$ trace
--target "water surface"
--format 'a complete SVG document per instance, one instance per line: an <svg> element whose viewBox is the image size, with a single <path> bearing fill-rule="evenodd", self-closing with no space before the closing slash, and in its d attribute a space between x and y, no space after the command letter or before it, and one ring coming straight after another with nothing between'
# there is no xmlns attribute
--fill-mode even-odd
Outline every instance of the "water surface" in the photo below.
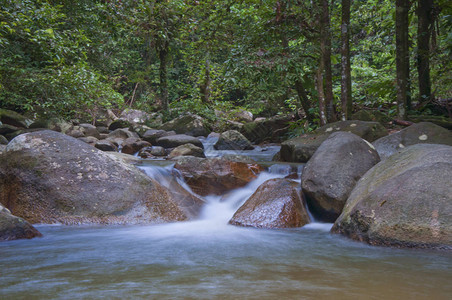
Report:
<svg viewBox="0 0 452 300"><path fill-rule="evenodd" d="M0 264L1 268L0 299L91 299L95 298L118 299L145 298L242 299L448 299L452 293L452 257L449 253L412 250L404 250L373 247L354 242L328 232L330 225L316 224L297 229L283 230L263 230L235 227L206 220L192 222L150 226L94 227L38 226L39 230L44 234L43 238L0 243Z"/></svg>

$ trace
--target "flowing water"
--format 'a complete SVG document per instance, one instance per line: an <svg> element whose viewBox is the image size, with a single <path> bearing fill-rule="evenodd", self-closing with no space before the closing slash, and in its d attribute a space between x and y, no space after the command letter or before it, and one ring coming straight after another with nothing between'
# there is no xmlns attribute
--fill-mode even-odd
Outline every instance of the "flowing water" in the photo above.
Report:
<svg viewBox="0 0 452 300"><path fill-rule="evenodd" d="M313 223L298 229L268 230L236 227L226 224L234 212L266 179L286 176L294 171L292 165L275 164L247 186L233 191L222 197L205 196L206 204L199 219L195 221L149 226L71 226L41 225L37 226L45 237L28 240L20 240L0 243L0 299L243 299L450 299L452 292L452 254L443 252L395 249L370 246L328 233L332 224ZM154 163L140 167L150 176L169 186L174 173L170 164L162 162L157 167ZM183 179L177 181L184 185Z"/></svg>

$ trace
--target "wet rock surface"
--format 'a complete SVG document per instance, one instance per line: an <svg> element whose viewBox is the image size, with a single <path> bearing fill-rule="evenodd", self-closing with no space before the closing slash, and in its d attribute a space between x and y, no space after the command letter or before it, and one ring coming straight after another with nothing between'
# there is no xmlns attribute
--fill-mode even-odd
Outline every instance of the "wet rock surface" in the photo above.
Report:
<svg viewBox="0 0 452 300"><path fill-rule="evenodd" d="M342 234L356 240L366 242L373 245L378 245L400 247L435 248L452 250L452 147L444 145L418 144L407 148L379 163L368 171L357 184L346 203L342 213L333 226L332 232Z"/></svg>
<svg viewBox="0 0 452 300"><path fill-rule="evenodd" d="M310 219L302 199L299 187L297 182L287 179L270 179L263 183L256 191L237 211L229 222L229 224L246 227L269 228L285 228L300 227L310 222Z"/></svg>
<svg viewBox="0 0 452 300"><path fill-rule="evenodd" d="M201 158L186 156L184 157L179 157L176 162L174 168L181 172L181 174L185 181L196 194L203 196L214 194L215 195L221 195L228 191L244 186L256 177L264 169L256 164L249 164L241 162L230 161L219 158Z"/></svg>
<svg viewBox="0 0 452 300"><path fill-rule="evenodd" d="M78 140L53 131L40 131L19 136L9 143L0 160L0 202L15 215L23 218L32 223L59 223L68 224L91 223L114 224L158 223L184 220L188 217L175 202L170 192L155 181L148 177L135 167L111 156Z"/></svg>
<svg viewBox="0 0 452 300"><path fill-rule="evenodd" d="M358 180L372 167L380 161L378 154L371 144L356 135L346 132L335 132L328 137L320 146L304 168L302 173L301 184L303 192L306 196L308 205L311 211L317 219L328 222L334 222L341 213L347 199Z"/></svg>
<svg viewBox="0 0 452 300"><path fill-rule="evenodd" d="M20 239L29 239L42 236L40 232L29 223L23 219L12 215L9 210L5 209L1 204L0 207L0 241L4 241Z"/></svg>

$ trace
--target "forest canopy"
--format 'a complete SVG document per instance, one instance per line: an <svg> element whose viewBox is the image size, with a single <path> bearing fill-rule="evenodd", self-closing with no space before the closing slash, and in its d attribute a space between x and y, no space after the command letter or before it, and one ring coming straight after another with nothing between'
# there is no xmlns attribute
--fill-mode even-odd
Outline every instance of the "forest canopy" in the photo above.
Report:
<svg viewBox="0 0 452 300"><path fill-rule="evenodd" d="M394 117L406 118L407 114L439 114L434 108L434 102L450 103L452 96L452 5L449 1L363 0L328 1L260 0L225 1L141 0L76 0L0 0L0 107L36 115L50 115L91 120L102 110L130 107L150 111L161 111L167 119L189 111L210 119L215 118L215 111L231 111L240 107L248 110L259 116L293 113L313 125L349 118L352 112L364 107L381 110Z"/></svg>

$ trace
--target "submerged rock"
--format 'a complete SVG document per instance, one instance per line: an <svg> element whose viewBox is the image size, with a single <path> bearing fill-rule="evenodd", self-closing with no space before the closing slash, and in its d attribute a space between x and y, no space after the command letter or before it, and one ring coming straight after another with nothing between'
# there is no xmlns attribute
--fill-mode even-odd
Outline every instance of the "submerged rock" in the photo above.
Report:
<svg viewBox="0 0 452 300"><path fill-rule="evenodd" d="M412 145L424 143L431 144L443 144L452 146L452 134L449 130L429 122L421 122L423 123L414 124L400 131L381 138L372 143L378 152L382 160L388 157L404 148Z"/></svg>
<svg viewBox="0 0 452 300"><path fill-rule="evenodd" d="M381 162L368 171L357 184L346 203L342 213L333 226L332 232L340 233L353 239L375 245L402 247L431 248L452 249L452 147L444 145L418 144L407 148Z"/></svg>
<svg viewBox="0 0 452 300"><path fill-rule="evenodd" d="M387 135L387 131L379 122L367 122L354 120L352 121L341 121L325 125L317 129L311 134L306 134L302 136L288 140L282 143L280 155L282 161L291 162L307 162L312 156L320 145L334 132L342 131L346 132L350 132L370 142L372 142L381 137Z"/></svg>
<svg viewBox="0 0 452 300"><path fill-rule="evenodd" d="M345 132L335 132L324 141L303 169L301 180L302 191L306 195L308 206L317 219L328 222L334 222L341 213L347 199L358 180L373 166L380 161L378 154L371 144L359 137L351 133Z"/></svg>
<svg viewBox="0 0 452 300"><path fill-rule="evenodd" d="M271 179L264 182L256 191L237 211L229 222L229 224L248 227L267 228L285 228L300 227L310 222L310 219L303 201L298 184L294 181L286 179Z"/></svg>
<svg viewBox="0 0 452 300"><path fill-rule="evenodd" d="M29 239L42 236L40 232L29 223L23 219L12 215L9 210L0 205L0 241L14 240L19 239Z"/></svg>
<svg viewBox="0 0 452 300"><path fill-rule="evenodd" d="M16 215L34 223L59 223L68 224L91 223L117 224L134 223L157 223L186 220L187 216L168 190L133 166L113 158L107 154L74 138L52 131L40 131L19 136L9 143L0 160L0 201Z"/></svg>
<svg viewBox="0 0 452 300"><path fill-rule="evenodd" d="M174 168L180 171L184 179L193 191L199 195L204 196L213 194L220 195L230 190L245 186L249 182L257 177L257 174L261 172L263 168L256 164L249 164L241 162L230 161L219 158L200 158L188 156L178 158Z"/></svg>

